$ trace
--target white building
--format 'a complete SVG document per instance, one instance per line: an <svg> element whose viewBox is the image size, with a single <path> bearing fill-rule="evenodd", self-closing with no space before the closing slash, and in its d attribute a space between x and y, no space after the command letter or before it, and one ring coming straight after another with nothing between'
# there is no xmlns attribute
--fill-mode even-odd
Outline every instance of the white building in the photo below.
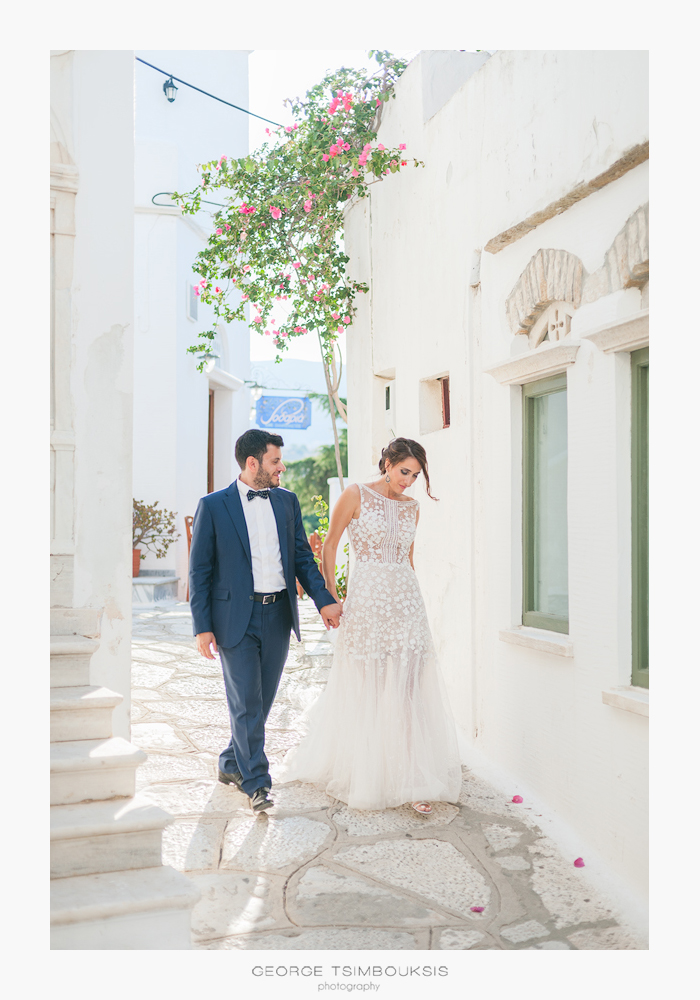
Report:
<svg viewBox="0 0 700 1000"><path fill-rule="evenodd" d="M51 456L52 466L51 585L51 947L57 949L190 949L190 913L200 893L185 876L161 864L161 833L170 816L134 794L135 769L147 756L130 743L132 430L133 374L133 148L134 58L132 51L56 51L51 54Z"/></svg>
<svg viewBox="0 0 700 1000"><path fill-rule="evenodd" d="M489 53L423 52L409 65L384 113L379 138L388 148L403 143L426 167L411 167L371 188L371 196L347 209L346 241L352 276L371 285L348 337L349 481L366 481L376 474L380 448L395 434L419 439L428 455L434 503L422 493L415 563L464 744L464 761L482 755L548 807L643 911L647 877L648 668L646 663L644 447L648 328L648 177L647 54L640 51L499 52Z"/></svg>
<svg viewBox="0 0 700 1000"><path fill-rule="evenodd" d="M134 265L135 311L134 352L134 498L176 512L180 539L160 561L150 552L141 563L141 574L179 578L177 596L184 601L187 592L188 552L184 517L194 514L200 496L228 486L238 473L233 452L235 440L249 425L250 392L244 384L249 372L249 333L246 323L223 324L213 349L219 356L213 369L204 375L196 370L198 360L186 350L197 341L198 332L212 328L213 309L202 304L193 291L200 277L191 270L199 251L206 246L216 205L207 205L195 216L182 214L167 195L158 192L187 192L198 185L197 165L222 156L241 157L248 152L248 116L176 81L175 101L169 103L162 88L167 77L137 60L135 73L136 87ZM248 50L138 51L137 57L242 108L248 108ZM207 200L215 202L225 200L213 193ZM135 596L145 596L140 585L134 588Z"/></svg>

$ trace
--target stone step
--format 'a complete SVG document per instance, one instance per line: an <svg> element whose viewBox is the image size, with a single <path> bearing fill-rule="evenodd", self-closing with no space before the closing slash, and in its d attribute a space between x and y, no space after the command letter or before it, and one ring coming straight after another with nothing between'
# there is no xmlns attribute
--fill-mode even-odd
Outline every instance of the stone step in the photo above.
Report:
<svg viewBox="0 0 700 1000"><path fill-rule="evenodd" d="M67 687L52 687L50 691L51 727L50 726L51 742L104 739L112 735L112 711L124 699L121 695L106 688L94 686L69 686Z"/></svg>
<svg viewBox="0 0 700 1000"><path fill-rule="evenodd" d="M160 866L144 869L77 876L52 880L51 886L51 948L55 950L185 950L191 948L191 910L200 897L200 891L187 877L169 867Z"/></svg>
<svg viewBox="0 0 700 1000"><path fill-rule="evenodd" d="M114 871L157 867L161 864L162 830L174 818L141 795L132 798L124 798L101 801L53 806L50 811L51 861L51 878L61 878Z"/></svg>
<svg viewBox="0 0 700 1000"><path fill-rule="evenodd" d="M147 759L147 755L120 736L104 740L81 740L51 744L51 805L58 805L122 797L133 797L135 790L135 772L137 767Z"/></svg>
<svg viewBox="0 0 700 1000"><path fill-rule="evenodd" d="M100 634L100 621L102 613L102 609L86 608L51 608L50 623L50 632L52 636L59 635L77 635L85 637L98 638Z"/></svg>
<svg viewBox="0 0 700 1000"><path fill-rule="evenodd" d="M51 687L86 686L90 683L89 670L90 660L93 654L100 646L98 641L77 635L51 635L50 640L51 668Z"/></svg>

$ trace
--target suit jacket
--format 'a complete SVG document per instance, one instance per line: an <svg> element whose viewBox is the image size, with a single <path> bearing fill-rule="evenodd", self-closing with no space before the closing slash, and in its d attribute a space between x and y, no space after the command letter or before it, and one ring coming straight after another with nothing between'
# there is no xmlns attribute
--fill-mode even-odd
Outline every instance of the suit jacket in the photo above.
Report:
<svg viewBox="0 0 700 1000"><path fill-rule="evenodd" d="M252 614L254 592L250 543L239 490L235 481L228 488L201 497L194 517L190 555L189 582L194 634L213 632L218 645L225 647L235 646L244 636ZM270 489L270 500L277 525L284 576L291 609L295 635L300 639L296 584L297 577L318 609L337 602L325 587L324 579L318 568L304 531L299 503L295 494L281 487Z"/></svg>

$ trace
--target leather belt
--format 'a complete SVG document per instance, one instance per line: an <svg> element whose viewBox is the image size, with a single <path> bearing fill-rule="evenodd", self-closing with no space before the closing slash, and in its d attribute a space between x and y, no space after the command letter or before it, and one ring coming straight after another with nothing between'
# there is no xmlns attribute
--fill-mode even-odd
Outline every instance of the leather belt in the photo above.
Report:
<svg viewBox="0 0 700 1000"><path fill-rule="evenodd" d="M286 589L277 593L269 594L254 593L253 597L254 601L265 605L275 603L276 600L286 593Z"/></svg>

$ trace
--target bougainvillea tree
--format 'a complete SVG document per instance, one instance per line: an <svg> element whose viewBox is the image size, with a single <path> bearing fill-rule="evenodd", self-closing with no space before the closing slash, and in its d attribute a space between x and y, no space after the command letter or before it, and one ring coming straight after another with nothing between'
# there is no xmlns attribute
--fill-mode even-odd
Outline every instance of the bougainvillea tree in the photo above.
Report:
<svg viewBox="0 0 700 1000"><path fill-rule="evenodd" d="M348 276L343 243L343 210L350 199L366 197L370 186L398 172L409 164L405 143L391 150L376 140L382 111L407 63L378 50L369 54L379 64L376 72L344 68L329 74L302 99L288 100L294 124L268 131L269 140L248 156L236 159L225 156L199 166L201 184L192 192L172 194L184 213L196 214L212 192L226 200L214 216L212 235L192 266L201 277L196 291L202 301L213 305L214 327L199 334L200 342L188 350L198 356L200 372L211 356L218 322L245 321L274 344L279 362L293 338L310 334L318 337L332 416L339 478L343 486L335 411L347 422L347 413L339 395L338 336L354 321L356 295L369 291L366 285Z"/></svg>

